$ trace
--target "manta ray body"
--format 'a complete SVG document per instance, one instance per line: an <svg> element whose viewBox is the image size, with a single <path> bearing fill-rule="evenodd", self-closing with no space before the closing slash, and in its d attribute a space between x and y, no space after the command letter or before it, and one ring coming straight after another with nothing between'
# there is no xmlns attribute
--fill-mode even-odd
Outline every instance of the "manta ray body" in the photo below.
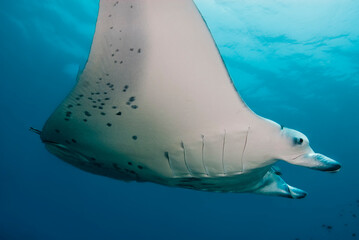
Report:
<svg viewBox="0 0 359 240"><path fill-rule="evenodd" d="M299 132L283 127L252 112L238 95L207 26L192 0L102 0L90 55L85 68L79 75L76 86L50 117L41 132L41 138L49 151L72 165L89 172L126 181L148 181L169 186L174 186L206 191L227 192L250 192L294 198L301 198L307 195L304 191L287 185L273 166L279 160L324 171L337 171L340 167L339 163L323 155L313 152L306 137Z"/></svg>

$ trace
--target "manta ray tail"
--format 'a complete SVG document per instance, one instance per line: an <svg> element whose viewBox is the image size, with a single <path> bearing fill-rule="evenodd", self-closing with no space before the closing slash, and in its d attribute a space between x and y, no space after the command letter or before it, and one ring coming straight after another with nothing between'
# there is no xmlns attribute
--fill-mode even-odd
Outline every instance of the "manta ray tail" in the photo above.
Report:
<svg viewBox="0 0 359 240"><path fill-rule="evenodd" d="M254 193L269 195L285 197L289 198L296 199L304 198L307 194L306 192L300 189L293 187L289 185L272 169L271 170L267 172L263 179L263 185L253 192L256 192Z"/></svg>
<svg viewBox="0 0 359 240"><path fill-rule="evenodd" d="M30 131L39 135L41 135L41 131L37 129L30 127L29 131Z"/></svg>

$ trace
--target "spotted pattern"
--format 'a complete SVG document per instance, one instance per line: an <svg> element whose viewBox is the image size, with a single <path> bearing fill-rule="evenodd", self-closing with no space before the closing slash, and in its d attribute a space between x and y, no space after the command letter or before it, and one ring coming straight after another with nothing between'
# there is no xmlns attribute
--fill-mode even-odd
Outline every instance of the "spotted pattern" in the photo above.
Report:
<svg viewBox="0 0 359 240"><path fill-rule="evenodd" d="M131 177L135 178L136 180L140 180L140 175L132 168L134 167L132 163L127 165L130 165L127 167L122 167L117 163L113 163L112 166L114 169L118 171L122 174L126 174L130 176ZM144 169L143 166L138 165L138 169ZM139 168L140 167L142 168Z"/></svg>
<svg viewBox="0 0 359 240"><path fill-rule="evenodd" d="M103 123L102 127L104 131L107 129L117 129L116 126L120 126L123 119L132 114L136 114L136 110L140 108L139 102L136 96L131 94L131 83L127 81L118 80L118 76L111 76L111 68L114 66L119 68L126 67L126 64L132 60L127 58L140 57L144 54L146 49L134 43L126 48L120 47L122 41L126 40L126 30L121 28L115 21L114 12L109 12L107 16L108 18L107 32L112 33L121 34L115 39L119 42L108 42L108 56L112 61L104 67L104 71L98 73L98 76L93 76L91 81L84 82L88 85L84 89L91 89L90 93L84 90L79 93L74 92L70 98L70 100L63 110L63 120L67 126L73 126L70 124L79 124L86 125L101 122ZM83 140L80 136L72 135L68 129L78 129L77 127L65 128L59 124L53 131L62 139L62 143L69 145L72 147L83 144ZM130 175L135 178L139 177L137 171L142 171L146 169L144 166L128 162L126 167L122 166L127 164L114 163L107 166L124 174ZM93 157L89 157L87 163L80 163L86 165L90 165L97 168L102 168L107 165ZM123 7L127 4L131 10L135 11L136 5L125 3L118 1L113 1L113 11L117 11L115 7ZM134 131L129 137L135 145L139 137ZM104 120L98 122L98 117Z"/></svg>

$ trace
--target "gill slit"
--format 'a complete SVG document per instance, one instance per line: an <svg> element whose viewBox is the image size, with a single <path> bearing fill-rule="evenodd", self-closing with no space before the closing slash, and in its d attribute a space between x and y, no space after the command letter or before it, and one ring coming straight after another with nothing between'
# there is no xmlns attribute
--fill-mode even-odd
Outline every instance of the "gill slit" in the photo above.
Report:
<svg viewBox="0 0 359 240"><path fill-rule="evenodd" d="M203 135L201 135L202 141L202 161L203 167L207 176L209 176L209 173L207 168L205 164L204 155L205 142L204 140L205 136Z"/></svg>
<svg viewBox="0 0 359 240"><path fill-rule="evenodd" d="M185 146L184 145L183 141L181 141L181 146L183 150L183 152L184 162L188 172L192 177L193 175L192 170L190 169L187 163L186 154Z"/></svg>
<svg viewBox="0 0 359 240"><path fill-rule="evenodd" d="M165 157L166 157L170 168L173 176L177 176L176 175L172 167L171 160L170 159L169 152L165 152Z"/></svg>
<svg viewBox="0 0 359 240"><path fill-rule="evenodd" d="M225 175L227 174L225 169L224 158L225 151L226 135L226 130L224 130L223 144L222 147L222 162L223 174Z"/></svg>
<svg viewBox="0 0 359 240"><path fill-rule="evenodd" d="M244 168L243 159L245 151L247 144L248 137L250 128L250 127L249 125L247 132L245 140L244 147L242 152L241 161L241 171L244 172Z"/></svg>

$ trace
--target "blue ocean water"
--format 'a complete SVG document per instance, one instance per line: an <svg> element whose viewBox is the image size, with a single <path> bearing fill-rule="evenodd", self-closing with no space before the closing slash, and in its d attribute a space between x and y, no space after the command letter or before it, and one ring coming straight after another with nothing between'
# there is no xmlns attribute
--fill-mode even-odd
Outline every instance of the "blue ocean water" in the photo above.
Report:
<svg viewBox="0 0 359 240"><path fill-rule="evenodd" d="M165 187L149 183L126 183L86 173L63 162L46 151L38 136L28 131L29 127L41 128L48 117L73 87L78 69L86 62L95 28L99 0L18 0L0 2L0 104L1 110L0 127L0 239L355 239L359 238L359 159L358 155L359 131L359 2L352 0L289 0L199 0L195 1L207 21L240 95L256 113L291 128L299 130L309 137L313 149L341 162L343 167L339 173L329 174L280 163L284 179L290 184L310 192L305 199L295 200L249 194L232 194L210 193Z"/></svg>

